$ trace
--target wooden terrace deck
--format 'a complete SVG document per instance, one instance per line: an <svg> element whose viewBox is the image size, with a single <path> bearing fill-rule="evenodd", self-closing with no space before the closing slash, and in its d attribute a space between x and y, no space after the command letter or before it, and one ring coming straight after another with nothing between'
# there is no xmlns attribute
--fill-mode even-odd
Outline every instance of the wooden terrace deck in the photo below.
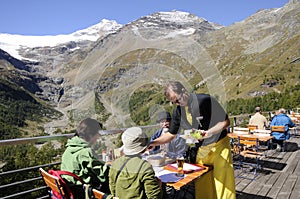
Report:
<svg viewBox="0 0 300 199"><path fill-rule="evenodd" d="M286 142L286 152L278 152L275 150L269 150L268 157L263 158L263 167L264 167L262 171L258 171L259 175L255 180L252 180L241 178L236 177L236 185L237 199L296 199L300 198L300 140L299 129L296 135L292 135L291 139ZM235 170L235 176L237 176L242 170L237 168ZM253 174L246 174L250 176L248 177L253 176Z"/></svg>

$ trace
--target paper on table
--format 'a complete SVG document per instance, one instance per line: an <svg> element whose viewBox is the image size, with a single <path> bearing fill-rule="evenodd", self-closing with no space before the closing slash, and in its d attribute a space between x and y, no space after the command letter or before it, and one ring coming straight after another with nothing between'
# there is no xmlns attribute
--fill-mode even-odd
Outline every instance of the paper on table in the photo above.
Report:
<svg viewBox="0 0 300 199"><path fill-rule="evenodd" d="M176 173L178 172L172 172L167 170L164 170L160 171L156 173L156 177L158 177L161 181L165 183L168 182L176 182L183 178L184 178L184 176L180 177L176 176Z"/></svg>
<svg viewBox="0 0 300 199"><path fill-rule="evenodd" d="M248 134L250 132L246 131L236 131L235 129L234 133L237 134Z"/></svg>
<svg viewBox="0 0 300 199"><path fill-rule="evenodd" d="M172 173L176 173L177 172L173 172L166 170L162 170L157 172L154 174L158 177L166 174Z"/></svg>
<svg viewBox="0 0 300 199"><path fill-rule="evenodd" d="M255 133L253 134L259 137L270 137L270 134L263 134L259 133Z"/></svg>
<svg viewBox="0 0 300 199"><path fill-rule="evenodd" d="M204 168L200 166L195 165L188 163L184 163L183 168L184 172L188 172L195 171L203 170ZM173 167L171 168L177 169L177 163L173 163L175 164L170 164L167 166Z"/></svg>

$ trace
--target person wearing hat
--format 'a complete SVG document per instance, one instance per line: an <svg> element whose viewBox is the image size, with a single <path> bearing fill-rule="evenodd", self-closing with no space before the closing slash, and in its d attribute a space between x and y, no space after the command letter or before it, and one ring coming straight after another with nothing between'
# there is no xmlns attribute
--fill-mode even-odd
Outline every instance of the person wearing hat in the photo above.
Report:
<svg viewBox="0 0 300 199"><path fill-rule="evenodd" d="M268 122L265 116L262 115L261 109L260 107L256 107L255 110L256 113L252 116L251 117L249 121L249 124L256 125L257 125L258 130L259 129L265 129L266 126L268 126Z"/></svg>
<svg viewBox="0 0 300 199"><path fill-rule="evenodd" d="M138 199L157 199L162 198L162 192L160 186L159 180L155 176L155 174L151 164L145 160L141 159L141 154L147 150L148 144L148 139L147 135L143 132L141 128L137 127L132 127L125 130L122 135L123 149L124 156L119 157L112 163L111 168L109 174L110 190L112 195L121 199L133 198Z"/></svg>
<svg viewBox="0 0 300 199"><path fill-rule="evenodd" d="M67 147L62 156L61 170L68 171L73 173L80 177L85 183L103 192L108 193L110 192L108 183L108 179L109 167L101 160L97 159L94 152L91 147L95 143L99 137L99 132L102 128L102 124L97 121L96 119L86 118L80 122L76 130L75 136L68 140L66 145ZM67 181L74 185L78 185L79 189L75 190L76 196L79 198L84 198L84 194L81 183L73 178L74 177L64 176Z"/></svg>
<svg viewBox="0 0 300 199"><path fill-rule="evenodd" d="M171 158L175 158L179 155L181 155L185 156L188 148L184 139L179 136L181 135L177 134L175 138L171 141L170 142L163 145L159 145L154 147L150 152L150 154L153 154L161 152L163 150L165 150L167 156ZM172 118L170 113L165 111L158 113L156 122L160 124L160 129L157 130L152 136L150 140L150 142L151 142L156 139L163 135L166 132L168 132Z"/></svg>

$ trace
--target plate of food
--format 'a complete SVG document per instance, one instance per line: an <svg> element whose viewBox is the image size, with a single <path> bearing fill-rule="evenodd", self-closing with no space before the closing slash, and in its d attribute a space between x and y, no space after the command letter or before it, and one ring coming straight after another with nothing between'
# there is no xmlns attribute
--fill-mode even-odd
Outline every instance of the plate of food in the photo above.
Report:
<svg viewBox="0 0 300 199"><path fill-rule="evenodd" d="M185 140L186 138L186 143L189 144L194 144L199 142L199 140L201 140L209 138L212 136L211 134L209 135L206 134L204 130L193 129L189 129L184 131L184 135L180 136L183 137Z"/></svg>

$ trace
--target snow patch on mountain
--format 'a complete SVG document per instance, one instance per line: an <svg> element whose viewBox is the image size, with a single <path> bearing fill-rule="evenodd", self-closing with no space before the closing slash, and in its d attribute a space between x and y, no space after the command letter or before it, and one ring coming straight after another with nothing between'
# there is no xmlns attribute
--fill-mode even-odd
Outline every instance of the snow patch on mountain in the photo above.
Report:
<svg viewBox="0 0 300 199"><path fill-rule="evenodd" d="M77 42L87 40L91 41L95 41L101 36L109 34L114 32L123 26L112 20L108 20L104 19L99 23L97 24L82 30L77 31L71 34L65 35L58 35L50 36L52 35L40 36L29 36L9 34L0 34L0 48L8 53L12 56L18 59L25 59L20 56L18 52L20 48L24 47L28 47L32 48L37 47L43 47L47 46L51 47L55 46L72 41Z"/></svg>
<svg viewBox="0 0 300 199"><path fill-rule="evenodd" d="M193 28L189 28L185 30L181 30L170 32L167 36L167 38L173 38L177 36L178 35L191 35L195 33L193 32L197 31Z"/></svg>
<svg viewBox="0 0 300 199"><path fill-rule="evenodd" d="M193 15L187 12L177 11L173 11L171 12L158 12L159 15L162 20L177 23L186 23L190 22L194 20L199 20L200 18L196 16L193 17Z"/></svg>

